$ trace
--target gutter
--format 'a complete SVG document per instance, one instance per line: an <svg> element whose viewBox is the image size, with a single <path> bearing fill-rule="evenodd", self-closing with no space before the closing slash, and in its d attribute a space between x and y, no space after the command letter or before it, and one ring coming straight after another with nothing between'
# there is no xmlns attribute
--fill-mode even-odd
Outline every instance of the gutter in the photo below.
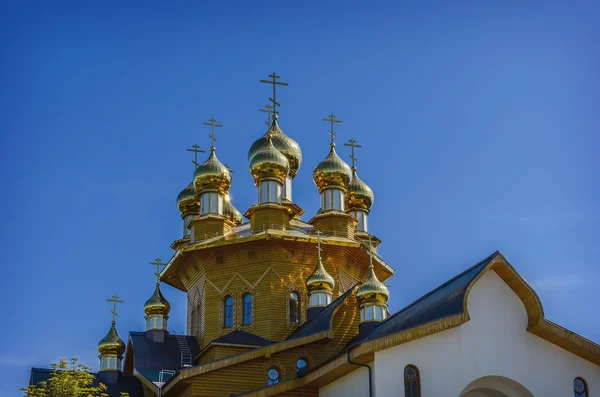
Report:
<svg viewBox="0 0 600 397"><path fill-rule="evenodd" d="M372 367L367 364L364 364L352 361L350 355L350 351L349 349L345 349L347 353L347 362L350 364L362 367L366 367L368 369L369 383L369 397L374 397L372 381Z"/></svg>

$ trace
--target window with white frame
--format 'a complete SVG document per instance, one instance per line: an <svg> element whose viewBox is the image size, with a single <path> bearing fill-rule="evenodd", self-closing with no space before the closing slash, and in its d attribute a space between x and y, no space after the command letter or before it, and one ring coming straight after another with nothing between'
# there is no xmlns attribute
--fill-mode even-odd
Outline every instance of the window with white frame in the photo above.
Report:
<svg viewBox="0 0 600 397"><path fill-rule="evenodd" d="M309 303L311 308L312 307L322 307L327 306L330 302L331 304L331 295L321 292L315 292L310 295Z"/></svg>
<svg viewBox="0 0 600 397"><path fill-rule="evenodd" d="M201 195L201 206L200 213L204 215L205 214L223 214L223 199L221 195L216 192L206 192Z"/></svg>
<svg viewBox="0 0 600 397"><path fill-rule="evenodd" d="M281 203L281 185L273 180L265 180L260 182L259 187L259 203Z"/></svg>
<svg viewBox="0 0 600 397"><path fill-rule="evenodd" d="M368 230L368 217L366 212L362 211L352 211L351 214L358 222L356 228L358 231L362 231L367 232Z"/></svg>
<svg viewBox="0 0 600 397"><path fill-rule="evenodd" d="M323 211L335 210L344 211L344 194L342 190L335 188L331 188L324 190L321 194L321 206Z"/></svg>
<svg viewBox="0 0 600 397"><path fill-rule="evenodd" d="M369 306L361 308L360 314L361 318L361 322L368 321L380 321L384 320L387 316L387 312L385 308L380 306Z"/></svg>

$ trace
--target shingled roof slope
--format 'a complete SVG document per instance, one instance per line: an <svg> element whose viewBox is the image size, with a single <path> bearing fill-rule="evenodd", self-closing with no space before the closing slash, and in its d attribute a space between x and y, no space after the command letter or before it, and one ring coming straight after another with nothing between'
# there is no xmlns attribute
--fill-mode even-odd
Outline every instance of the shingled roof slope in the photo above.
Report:
<svg viewBox="0 0 600 397"><path fill-rule="evenodd" d="M236 344L240 345L261 346L259 347L271 345L273 343L269 340L261 337L243 330L235 330L210 342L211 343Z"/></svg>
<svg viewBox="0 0 600 397"><path fill-rule="evenodd" d="M160 370L170 370L178 372L181 368L181 353L176 335L169 334L164 343L154 342L145 336L145 332L130 332L129 337L132 344L134 357L134 367L136 371L151 381L156 383L159 379ZM184 336L191 351L192 357L196 357L200 351L198 343L194 336Z"/></svg>
<svg viewBox="0 0 600 397"><path fill-rule="evenodd" d="M423 324L454 315L462 314L464 310L463 300L468 286L491 261L500 253L497 251L487 257L453 278L407 306L388 318L373 329L364 339L352 341L352 345L379 338L413 328Z"/></svg>

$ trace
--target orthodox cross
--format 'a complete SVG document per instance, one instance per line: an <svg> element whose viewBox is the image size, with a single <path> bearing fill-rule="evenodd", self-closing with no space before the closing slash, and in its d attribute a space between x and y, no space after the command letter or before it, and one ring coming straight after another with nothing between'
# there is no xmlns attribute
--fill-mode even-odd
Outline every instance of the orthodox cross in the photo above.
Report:
<svg viewBox="0 0 600 397"><path fill-rule="evenodd" d="M194 160L192 161L195 166L195 168L199 167L197 160L198 153L205 153L205 151L200 149L200 146L196 144L193 144L191 148L185 149L190 152L194 152Z"/></svg>
<svg viewBox="0 0 600 397"><path fill-rule="evenodd" d="M107 299L107 302L113 302L114 306L112 312L111 310L112 315L112 319L113 325L115 322L115 318L117 315L116 308L117 310L117 303L124 303L124 301L123 300L119 300L119 298L117 295L113 295L112 298L113 299Z"/></svg>
<svg viewBox="0 0 600 397"><path fill-rule="evenodd" d="M324 118L323 121L330 122L331 124L331 131L330 129L329 133L331 136L331 142L330 146L335 146L334 139L336 136L334 132L334 126L337 122L337 124L341 124L343 122L340 120L336 120L336 117L333 113L327 116L329 118Z"/></svg>
<svg viewBox="0 0 600 397"><path fill-rule="evenodd" d="M213 118L209 119L209 122L205 122L202 124L206 125L211 126L211 133L209 136L211 139L211 151L214 151L215 149L214 143L216 140L214 133L214 127L222 127L222 125L216 123L217 120Z"/></svg>
<svg viewBox="0 0 600 397"><path fill-rule="evenodd" d="M356 161L354 149L357 148L362 148L362 146L360 145L356 145L356 140L352 138L348 141L350 143L344 143L344 146L348 146L351 147L351 153L350 157L352 160L352 169L354 170L356 169L355 164Z"/></svg>
<svg viewBox="0 0 600 397"><path fill-rule="evenodd" d="M271 80L260 80L261 83L273 84L273 98L269 98L269 99L273 104L273 115L274 115L278 114L277 109L276 111L277 106L281 106L276 100L276 87L277 85L288 86L288 83L280 82L276 80L280 78L280 76L277 76L275 72L272 72L274 73L268 76L273 79Z"/></svg>
<svg viewBox="0 0 600 397"><path fill-rule="evenodd" d="M150 262L151 265L156 266L156 273L155 271L157 285L159 284L160 280L160 274L161 270L160 267L162 266L166 266L166 264L162 263L162 261L161 259L157 257L153 262Z"/></svg>
<svg viewBox="0 0 600 397"><path fill-rule="evenodd" d="M273 106L269 104L268 103L265 107L265 109L259 109L259 111L268 113L268 118L266 124L270 126L271 124L271 115L273 108ZM273 114L276 114L280 112L277 112Z"/></svg>
<svg viewBox="0 0 600 397"><path fill-rule="evenodd" d="M321 251L322 251L320 239L321 231L319 230L318 229L316 233L317 235L317 241L318 257L320 260L321 256Z"/></svg>

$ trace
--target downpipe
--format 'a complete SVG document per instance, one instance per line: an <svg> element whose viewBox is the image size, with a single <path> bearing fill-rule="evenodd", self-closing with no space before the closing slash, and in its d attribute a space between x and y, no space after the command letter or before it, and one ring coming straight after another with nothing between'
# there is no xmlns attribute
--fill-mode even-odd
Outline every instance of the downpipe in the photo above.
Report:
<svg viewBox="0 0 600 397"><path fill-rule="evenodd" d="M347 362L350 364L362 367L366 367L368 369L369 383L369 397L374 397L373 389L372 384L372 367L367 364L357 363L359 362L353 362L350 357L350 350L346 349L347 355Z"/></svg>

